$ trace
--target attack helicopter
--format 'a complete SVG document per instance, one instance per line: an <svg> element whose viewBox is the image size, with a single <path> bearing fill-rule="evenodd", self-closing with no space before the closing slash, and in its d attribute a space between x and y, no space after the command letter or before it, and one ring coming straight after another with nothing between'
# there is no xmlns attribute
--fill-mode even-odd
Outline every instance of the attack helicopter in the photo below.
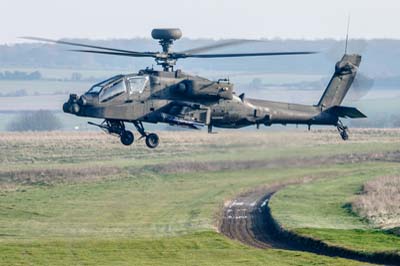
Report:
<svg viewBox="0 0 400 266"><path fill-rule="evenodd" d="M237 40L193 49L182 52L173 52L171 48L173 42L181 38L182 34L179 29L153 29L151 34L153 38L158 41L162 48L162 52L141 52L91 45L60 40L55 40L33 37L22 37L26 39L82 47L71 51L78 52L133 57L149 57L154 58L157 64L161 66L163 70L156 70L152 68L143 69L133 74L115 76L94 85L84 95L71 94L63 106L63 112L83 117L101 118L105 120L100 124L88 123L98 127L111 134L118 136L123 145L131 145L135 140L134 134L125 127L125 123L132 123L149 148L156 148L160 142L157 134L146 132L143 123L163 123L195 129L206 126L211 134L214 127L225 128L240 128L255 125L258 129L260 125L269 126L276 124L300 124L307 125L309 129L313 125L326 125L335 126L343 140L348 140L348 128L341 122L340 118L365 118L366 116L354 107L340 106L354 79L361 61L361 56L356 54L350 55L345 53L342 59L336 63L334 73L319 102L315 105L307 105L287 103L247 98L244 93L238 95L234 90L234 85L226 79L221 79L213 81L206 78L189 74L179 70L173 70L177 60L187 58L220 58L266 56L299 55L312 54L316 52L274 52L252 53L198 53L226 46L234 45L243 41Z"/></svg>

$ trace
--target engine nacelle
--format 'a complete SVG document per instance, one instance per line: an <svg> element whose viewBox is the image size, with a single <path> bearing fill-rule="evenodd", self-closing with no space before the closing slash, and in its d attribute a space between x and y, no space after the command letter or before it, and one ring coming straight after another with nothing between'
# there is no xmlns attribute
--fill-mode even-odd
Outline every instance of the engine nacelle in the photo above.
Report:
<svg viewBox="0 0 400 266"><path fill-rule="evenodd" d="M219 99L232 99L233 89L233 85L228 83L222 82L203 81L189 80L184 80L176 85L173 90L176 94L183 95L188 97L192 97L218 100Z"/></svg>

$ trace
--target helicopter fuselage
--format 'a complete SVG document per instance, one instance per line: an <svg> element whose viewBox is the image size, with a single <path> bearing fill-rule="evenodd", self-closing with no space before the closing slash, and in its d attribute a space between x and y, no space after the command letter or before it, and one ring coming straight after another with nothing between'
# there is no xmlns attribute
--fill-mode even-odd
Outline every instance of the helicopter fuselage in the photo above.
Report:
<svg viewBox="0 0 400 266"><path fill-rule="evenodd" d="M78 47L74 52L130 57L141 57L154 58L157 64L162 66L163 71L157 71L148 68L135 74L115 76L95 85L82 95L71 94L68 100L63 106L63 111L79 116L99 118L105 119L101 124L89 123L97 126L111 134L117 134L124 145L131 145L134 141L134 134L125 128L125 122L132 122L150 149L158 146L159 139L156 133L146 133L142 122L157 123L164 123L197 129L201 126L208 125L208 132L212 132L212 127L237 128L253 125L264 125L269 126L276 123L285 124L306 124L310 130L310 125L332 125L336 126L343 140L348 140L347 127L343 125L339 118L362 118L367 117L354 107L340 106L343 100L355 78L362 56L355 54L351 55L345 54L335 66L335 71L329 83L317 105L305 105L276 102L254 99L247 99L244 94L238 95L233 91L233 85L228 80L222 79L214 81L201 77L187 74L179 70L174 71L174 67L178 59L193 58L218 58L301 55L314 54L315 52L306 51L234 53L202 53L210 50L240 44L250 40L233 40L211 45L199 47L179 52L172 51L171 46L173 42L181 38L182 34L180 30L176 28L152 29L152 37L158 41L162 48L162 52L141 52L66 41L34 37L24 37L28 39Z"/></svg>
<svg viewBox="0 0 400 266"><path fill-rule="evenodd" d="M246 98L244 94L237 95L233 89L233 84L224 79L213 81L202 77L190 75L180 71L157 71L150 69L141 70L137 74L119 75L94 85L89 91L79 97L73 93L63 107L64 112L86 117L103 118L104 122L98 126L110 133L120 135L122 144L129 145L133 142L133 134L125 128L125 122L132 122L140 134L145 137L147 146L154 149L158 144L158 137L155 133L146 134L142 122L163 123L197 129L202 126L207 126L210 133L213 127L230 128L239 128L254 125L258 127L262 125L269 126L273 124L293 124L316 125L332 125L336 126L343 140L348 139L347 130L338 117L360 118L367 117L354 107L340 106L353 81L361 60L360 55L345 55L336 65L334 74L317 105L305 105Z"/></svg>
<svg viewBox="0 0 400 266"><path fill-rule="evenodd" d="M118 120L127 122L139 120L138 121L153 123L164 122L172 125L189 126L210 125L223 128L239 128L255 124L268 126L275 123L288 124L310 124L333 125L337 122L337 118L328 114L322 115L319 107L315 106L300 105L245 98L244 94L238 95L233 91L233 84L226 80L212 81L202 77L189 75L179 70L173 72L157 71L145 69L136 74L120 75L95 85L87 92L81 96L71 95L69 100L64 105L64 111L80 116Z"/></svg>

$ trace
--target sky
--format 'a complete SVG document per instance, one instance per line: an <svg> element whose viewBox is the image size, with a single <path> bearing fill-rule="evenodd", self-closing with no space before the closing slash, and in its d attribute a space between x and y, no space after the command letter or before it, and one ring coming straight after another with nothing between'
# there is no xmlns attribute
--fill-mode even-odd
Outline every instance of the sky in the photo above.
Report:
<svg viewBox="0 0 400 266"><path fill-rule="evenodd" d="M319 39L324 38L344 39L346 34L347 20L349 13L351 18L350 33L351 38L387 38L400 39L400 0L337 0L333 1L323 0L184 0L114 0L110 1L98 0L0 0L1 13L0 18L0 44L10 44L21 41L17 36L35 36L51 38L80 38L105 39L143 37L150 38L151 29L158 27L180 27L185 37L194 38L211 38L215 39L238 38L256 39L263 38Z"/></svg>

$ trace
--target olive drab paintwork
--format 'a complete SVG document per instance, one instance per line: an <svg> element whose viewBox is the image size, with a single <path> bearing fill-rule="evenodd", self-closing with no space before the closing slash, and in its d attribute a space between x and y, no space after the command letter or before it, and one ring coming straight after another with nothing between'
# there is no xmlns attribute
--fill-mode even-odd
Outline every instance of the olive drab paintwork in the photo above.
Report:
<svg viewBox="0 0 400 266"><path fill-rule="evenodd" d="M212 132L212 127L229 128L238 128L254 125L258 128L260 125L269 126L273 124L294 124L315 125L331 125L337 128L343 140L348 138L347 127L342 124L340 117L360 118L367 117L354 107L348 107L340 106L354 79L361 61L361 55L346 55L336 64L334 73L318 104L314 105L306 105L278 102L247 98L243 93L239 95L235 92L233 84L224 79L214 81L173 69L177 59L189 57L200 58L307 54L313 52L300 52L237 54L192 54L193 51L215 49L218 45L194 49L180 53L172 53L170 47L174 40L181 38L181 32L177 29L155 29L152 33L153 37L159 41L163 49L162 53L143 53L67 42L36 38L32 39L50 41L63 44L80 46L103 50L77 50L81 52L86 52L127 56L150 56L155 58L157 63L162 66L164 70L144 69L135 74L119 75L94 85L89 91L80 96L72 94L63 107L64 112L84 117L103 118L104 122L100 124L90 123L120 137L123 144L128 145L132 144L134 140L133 133L125 129L125 123L133 123L142 137L146 138L146 143L149 148L155 148L159 142L158 136L153 133L147 133L143 126L143 122L152 123L163 123L197 129L203 126L208 126L208 132ZM230 41L217 47L232 45Z"/></svg>

